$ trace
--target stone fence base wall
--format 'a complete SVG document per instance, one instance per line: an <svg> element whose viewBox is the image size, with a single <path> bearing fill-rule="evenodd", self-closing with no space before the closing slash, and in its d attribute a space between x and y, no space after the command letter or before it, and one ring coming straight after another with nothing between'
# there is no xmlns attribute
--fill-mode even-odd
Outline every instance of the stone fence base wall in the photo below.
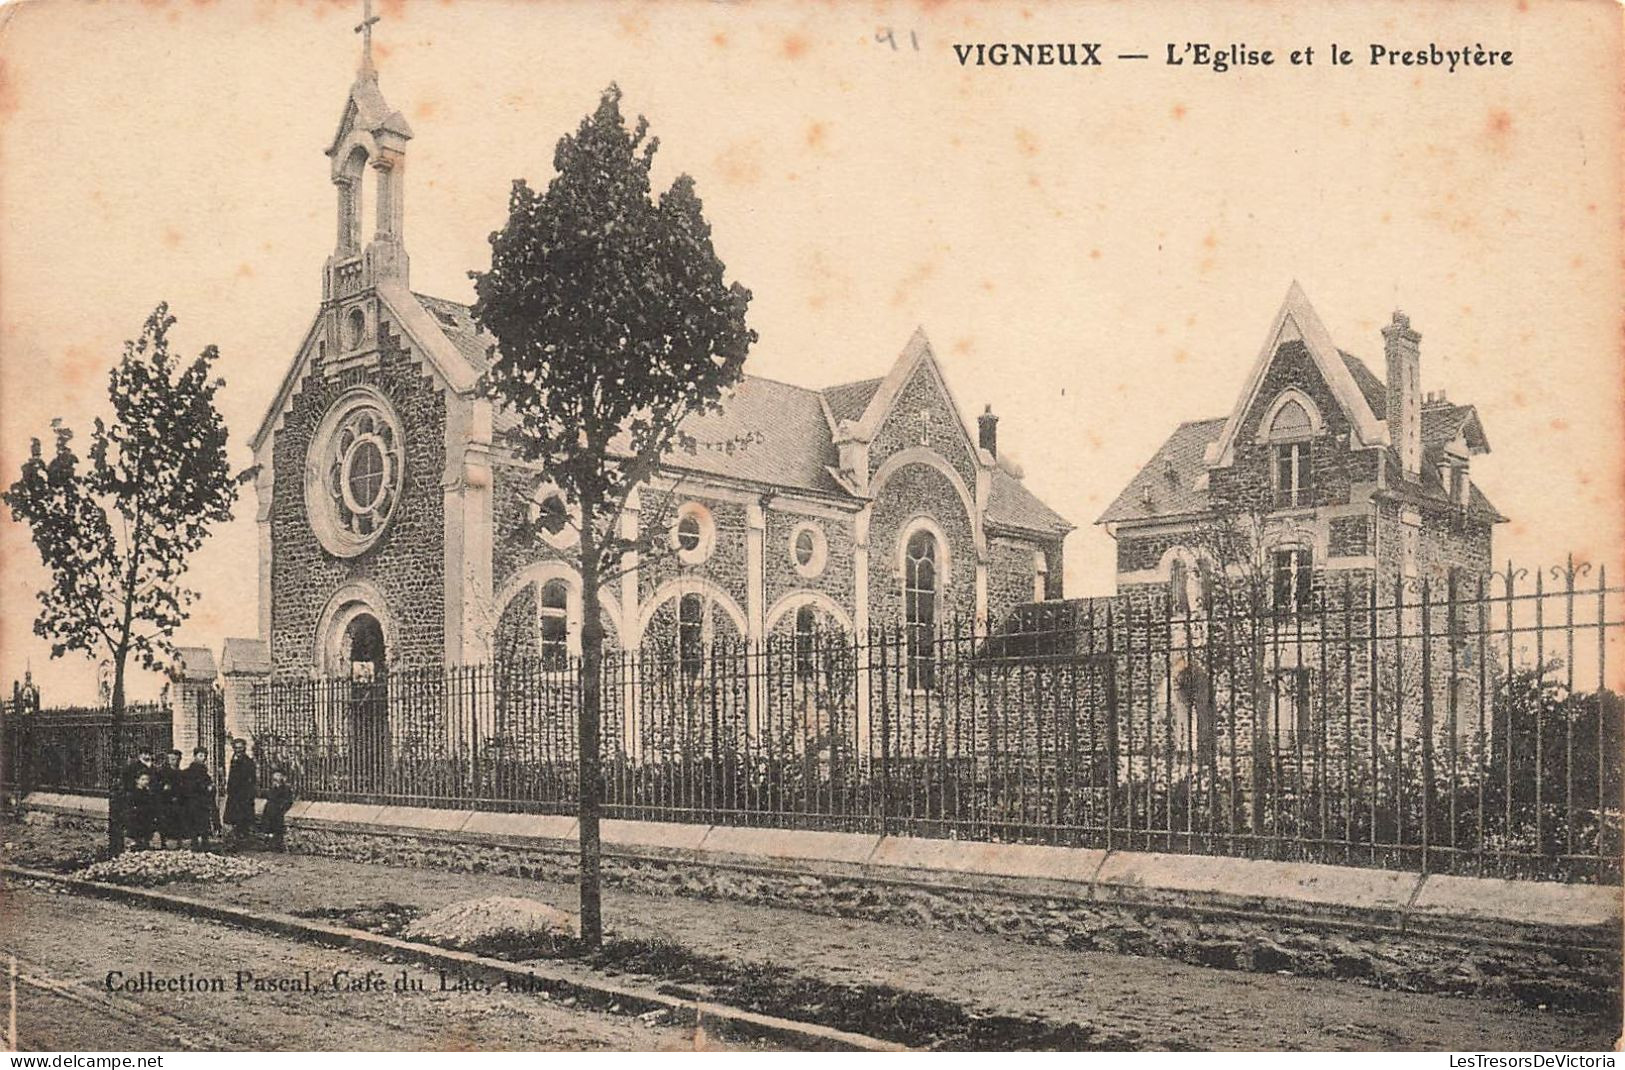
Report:
<svg viewBox="0 0 1625 1070"><path fill-rule="evenodd" d="M731 900L916 927L970 930L1072 949L1161 956L1203 966L1336 978L1399 990L1509 996L1537 1005L1591 1010L1620 1007L1620 889L1237 859L798 831L607 821L603 825L605 885L636 893ZM518 877L568 884L576 879L575 822L565 817L314 803L298 805L287 838L288 849L347 860ZM28 820L100 823L94 798L30 796Z"/></svg>

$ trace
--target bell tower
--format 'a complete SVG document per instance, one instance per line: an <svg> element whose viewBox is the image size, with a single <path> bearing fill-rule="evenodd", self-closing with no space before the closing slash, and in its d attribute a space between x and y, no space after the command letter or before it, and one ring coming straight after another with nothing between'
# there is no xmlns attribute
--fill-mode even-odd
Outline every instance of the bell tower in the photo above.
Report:
<svg viewBox="0 0 1625 1070"><path fill-rule="evenodd" d="M367 310L362 307L360 320L348 306L358 296L388 284L408 286L408 260L403 241L403 185L406 142L413 136L405 117L388 105L379 88L371 50L372 29L380 19L371 12L371 0L364 0L364 18L355 28L363 40L360 68L352 85L335 135L325 154L331 159L331 177L336 190L336 241L324 271L323 299L327 303L343 349L350 351L366 332ZM370 185L375 223L370 237L366 236L366 190Z"/></svg>

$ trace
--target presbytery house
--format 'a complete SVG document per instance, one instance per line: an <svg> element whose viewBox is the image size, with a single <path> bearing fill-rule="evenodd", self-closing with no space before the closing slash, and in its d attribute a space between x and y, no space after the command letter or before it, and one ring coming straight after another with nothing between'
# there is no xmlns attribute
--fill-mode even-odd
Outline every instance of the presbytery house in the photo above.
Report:
<svg viewBox="0 0 1625 1070"><path fill-rule="evenodd" d="M412 292L409 279L402 180L411 127L384 101L370 59L364 60L327 153L336 194L336 244L323 269L321 304L252 443L258 464L260 630L274 672L345 674L397 664L471 664L509 650L561 660L579 648L581 598L571 529L537 531L536 517L561 507L547 473L517 458L504 440L510 419L477 391L495 341L478 330L465 305ZM699 448L673 454L622 522L622 535L655 535L668 552L630 556L602 595L607 644L623 650L658 642L767 637L821 627L862 631L872 624L932 626L952 616L996 623L1016 604L1061 595L1061 544L1071 526L1026 489L1017 471L997 455L996 419L987 412L973 431L949 390L925 336L917 332L880 377L816 390L747 375L717 411L684 423ZM363 186L369 187L373 219L364 224Z"/></svg>
<svg viewBox="0 0 1625 1070"><path fill-rule="evenodd" d="M1109 602L1119 618L1162 621L1151 630L1167 648L1152 681L1138 690L1155 733L1212 760L1233 716L1247 738L1255 705L1264 736L1278 748L1351 754L1378 735L1391 739L1395 718L1430 717L1441 744L1472 744L1484 730L1479 666L1487 646L1469 605L1490 573L1492 531L1503 519L1472 478L1472 460L1490 449L1476 409L1421 391L1420 335L1401 311L1384 327L1382 376L1336 344L1295 282L1271 324L1228 416L1181 423L1098 519L1116 540L1118 596ZM1241 632L1212 622L1231 611L1245 616ZM1236 638L1243 634L1266 633L1263 647ZM1265 685L1256 699L1248 659ZM1432 601L1425 621L1420 611L1424 585ZM1432 659L1424 680L1420 652L1425 644Z"/></svg>
<svg viewBox="0 0 1625 1070"><path fill-rule="evenodd" d="M1242 557L1258 559L1267 599L1279 610L1307 610L1317 590L1332 591L1347 577L1392 593L1396 580L1428 578L1442 592L1453 575L1464 592L1490 571L1492 527L1504 520L1471 478L1472 458L1489 452L1489 443L1474 407L1421 392L1420 335L1401 311L1382 330L1384 361L1380 378L1365 362L1335 344L1301 289L1293 283L1227 416L1181 423L1098 520L1116 540L1118 589L1121 595L1165 595L1177 612L1197 609L1220 566L1234 572Z"/></svg>

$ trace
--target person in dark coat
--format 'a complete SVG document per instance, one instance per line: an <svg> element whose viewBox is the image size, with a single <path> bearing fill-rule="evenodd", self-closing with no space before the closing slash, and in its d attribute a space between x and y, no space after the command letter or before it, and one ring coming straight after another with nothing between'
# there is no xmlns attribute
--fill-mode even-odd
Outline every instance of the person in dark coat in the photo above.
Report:
<svg viewBox="0 0 1625 1070"><path fill-rule="evenodd" d="M194 751L193 763L181 772L181 795L187 833L196 850L205 847L210 836L220 829L220 818L216 803L214 782L208 768L206 749L199 748Z"/></svg>
<svg viewBox="0 0 1625 1070"><path fill-rule="evenodd" d="M158 831L161 843L167 848L170 841L181 842L187 838L187 827L182 797L181 764L182 752L178 749L172 749L166 754L164 763L158 767L154 775L154 785L160 805Z"/></svg>
<svg viewBox="0 0 1625 1070"><path fill-rule="evenodd" d="M153 835L157 831L162 805L158 794L152 785L153 778L151 773L143 772L137 776L129 796L127 812L127 830L136 850L147 850L151 848Z"/></svg>
<svg viewBox="0 0 1625 1070"><path fill-rule="evenodd" d="M121 769L109 801L112 821L116 828L117 846L122 849L129 828L129 809L137 779L144 774L150 776L153 772L153 756L150 746L143 746L138 749L136 757Z"/></svg>
<svg viewBox="0 0 1625 1070"><path fill-rule="evenodd" d="M241 844L248 838L254 826L257 789L257 771L254 761L247 753L245 740L240 738L232 740L232 754L227 773L224 822L232 828L232 841Z"/></svg>
<svg viewBox="0 0 1625 1070"><path fill-rule="evenodd" d="M273 770L271 787L267 790L266 803L261 820L261 826L270 837L272 849L276 851L285 851L284 840L286 815L294 803L294 796L282 769Z"/></svg>

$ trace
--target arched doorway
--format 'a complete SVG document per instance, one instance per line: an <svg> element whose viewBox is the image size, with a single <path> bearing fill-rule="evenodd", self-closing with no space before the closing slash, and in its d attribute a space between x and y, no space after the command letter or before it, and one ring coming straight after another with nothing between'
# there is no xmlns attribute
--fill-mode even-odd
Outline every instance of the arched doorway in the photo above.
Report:
<svg viewBox="0 0 1625 1070"><path fill-rule="evenodd" d="M348 697L346 714L354 789L359 794L372 795L386 792L391 765L390 736L388 723L387 652L382 624L372 613L362 612L356 614L345 627L340 647L348 672Z"/></svg>

